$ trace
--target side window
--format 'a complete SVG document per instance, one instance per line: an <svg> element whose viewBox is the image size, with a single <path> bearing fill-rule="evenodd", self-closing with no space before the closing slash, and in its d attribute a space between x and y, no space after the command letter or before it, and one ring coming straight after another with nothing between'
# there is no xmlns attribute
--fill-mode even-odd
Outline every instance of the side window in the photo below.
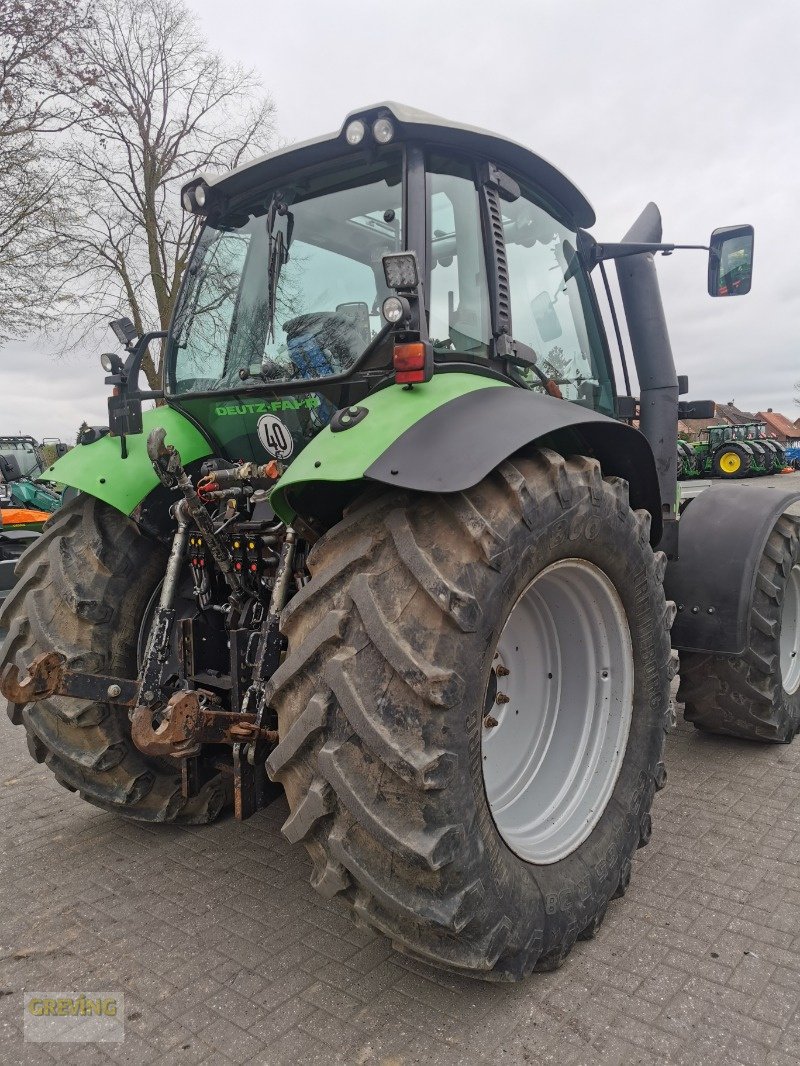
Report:
<svg viewBox="0 0 800 1066"><path fill-rule="evenodd" d="M236 307L243 268L250 241L250 232L220 232L213 233L212 243L207 246L198 262L190 299L186 306L183 321L174 325L178 349L184 349L177 361L176 379L178 383L191 382L193 388L201 388L204 381L213 386L224 374L231 325Z"/></svg>
<svg viewBox="0 0 800 1066"><path fill-rule="evenodd" d="M613 398L603 344L583 269L577 255L577 236L532 200L522 196L514 202L503 204L504 229L511 291L513 337L534 350L539 368L558 383L565 398L599 410L613 412ZM529 371L530 387L541 388L539 378Z"/></svg>
<svg viewBox="0 0 800 1066"><path fill-rule="evenodd" d="M442 171L447 167L449 173L437 172L435 159L430 162L429 183L430 196L429 211L431 242L431 263L429 332L436 352L454 352L484 358L488 357L490 337L488 294L478 196L469 166L448 161L441 163Z"/></svg>

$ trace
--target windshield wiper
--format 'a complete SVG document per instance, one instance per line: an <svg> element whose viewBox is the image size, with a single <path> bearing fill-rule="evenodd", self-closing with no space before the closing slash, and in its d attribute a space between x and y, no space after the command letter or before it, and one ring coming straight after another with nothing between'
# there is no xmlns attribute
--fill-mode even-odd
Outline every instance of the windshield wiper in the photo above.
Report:
<svg viewBox="0 0 800 1066"><path fill-rule="evenodd" d="M207 268L201 266L195 273L193 284L193 292L190 300L184 307L177 317L172 327L173 341L175 347L181 349L187 347L189 334L197 309L200 292L205 280Z"/></svg>
<svg viewBox="0 0 800 1066"><path fill-rule="evenodd" d="M270 233L269 244L267 290L267 307L266 311L267 325L266 343L274 342L274 322L277 299L277 290L280 272L286 260L282 230L274 235Z"/></svg>
<svg viewBox="0 0 800 1066"><path fill-rule="evenodd" d="M278 286L281 271L288 259L294 220L292 212L288 209L288 197L282 191L276 191L273 195L267 212L266 223L268 238L267 305L266 312L267 324L266 343L274 342L274 321L276 310ZM286 234L285 238L282 230L275 231L277 219L284 216L287 218Z"/></svg>

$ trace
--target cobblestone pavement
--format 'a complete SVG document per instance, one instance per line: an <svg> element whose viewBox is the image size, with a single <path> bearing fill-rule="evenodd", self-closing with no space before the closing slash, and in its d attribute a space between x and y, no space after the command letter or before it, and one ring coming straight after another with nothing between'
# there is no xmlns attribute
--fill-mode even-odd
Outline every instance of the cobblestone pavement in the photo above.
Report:
<svg viewBox="0 0 800 1066"><path fill-rule="evenodd" d="M443 975L396 954L386 940L357 928L340 907L320 900L307 883L308 865L303 848L290 846L278 832L286 811L282 800L242 825L232 820L198 829L144 827L97 810L57 786L49 771L29 760L23 735L0 715L3 768L0 778L0 1058L4 1062L261 1063L540 1063L652 1062L796 1064L800 1037L800 741L789 747L755 747L739 741L704 738L683 725L668 741L668 786L656 799L653 840L637 857L630 893L612 906L596 940L579 944L561 970L514 986L491 986ZM124 993L127 1018L124 1044L22 1044L22 989L51 991Z"/></svg>

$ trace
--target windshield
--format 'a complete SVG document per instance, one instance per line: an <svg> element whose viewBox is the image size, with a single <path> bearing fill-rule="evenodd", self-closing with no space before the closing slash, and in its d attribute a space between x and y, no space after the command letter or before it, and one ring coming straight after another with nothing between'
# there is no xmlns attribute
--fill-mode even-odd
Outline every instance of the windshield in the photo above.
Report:
<svg viewBox="0 0 800 1066"><path fill-rule="evenodd" d="M381 328L380 307L388 291L383 277L382 256L403 249L402 156L398 149L375 161L343 163L335 172L315 175L265 195L236 226L206 226L197 247L171 328L170 389L179 393L231 389L287 380L313 380L347 372Z"/></svg>
<svg viewBox="0 0 800 1066"><path fill-rule="evenodd" d="M41 471L41 467L35 447L31 442L2 440L0 444L0 455L14 457L18 465L22 477L36 477Z"/></svg>

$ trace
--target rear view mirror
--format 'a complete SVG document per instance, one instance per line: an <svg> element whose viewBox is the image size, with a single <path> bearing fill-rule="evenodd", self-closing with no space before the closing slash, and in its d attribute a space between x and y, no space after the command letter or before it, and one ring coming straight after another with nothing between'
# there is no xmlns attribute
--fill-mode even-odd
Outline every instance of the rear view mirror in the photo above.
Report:
<svg viewBox="0 0 800 1066"><path fill-rule="evenodd" d="M716 409L715 401L694 400L696 401L679 401L678 410L678 417L681 419L707 419L715 417Z"/></svg>
<svg viewBox="0 0 800 1066"><path fill-rule="evenodd" d="M6 455L0 455L0 479L9 484L22 478L21 470L16 456L11 453Z"/></svg>
<svg viewBox="0 0 800 1066"><path fill-rule="evenodd" d="M708 271L708 293L713 297L746 295L751 289L754 231L751 225L718 228L712 233L710 241Z"/></svg>
<svg viewBox="0 0 800 1066"><path fill-rule="evenodd" d="M562 328L558 317L554 309L553 302L548 292L544 291L536 296L531 303L532 312L542 341L547 342L554 340L562 335Z"/></svg>

